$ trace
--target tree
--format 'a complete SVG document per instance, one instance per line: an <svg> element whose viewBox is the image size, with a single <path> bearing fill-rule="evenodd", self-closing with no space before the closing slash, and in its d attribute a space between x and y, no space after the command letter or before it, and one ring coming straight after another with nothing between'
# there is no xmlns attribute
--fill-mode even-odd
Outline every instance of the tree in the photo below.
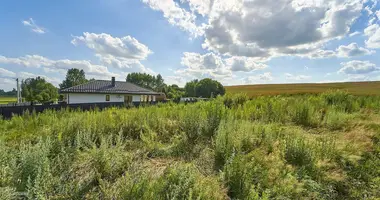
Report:
<svg viewBox="0 0 380 200"><path fill-rule="evenodd" d="M0 96L16 96L17 95L17 91L14 87L13 90L7 92L2 89L0 89Z"/></svg>
<svg viewBox="0 0 380 200"><path fill-rule="evenodd" d="M181 88L177 85L173 84L174 85L170 85L166 87L166 93L165 93L167 97L168 98L173 100L177 102L179 101L181 97L185 95L185 92L183 88Z"/></svg>
<svg viewBox="0 0 380 200"><path fill-rule="evenodd" d="M191 81L187 83L186 84L184 90L185 88L185 95L188 97L196 97L196 89L198 82L197 78L196 80Z"/></svg>
<svg viewBox="0 0 380 200"><path fill-rule="evenodd" d="M127 75L126 80L126 81L137 85L145 88L153 90L157 92L164 92L165 90L166 85L164 82L164 80L160 74L159 74L156 76L151 75L146 73L131 73Z"/></svg>
<svg viewBox="0 0 380 200"><path fill-rule="evenodd" d="M225 93L225 89L221 83L215 80L209 79L210 78L206 78L201 80L196 84L196 96L198 97L202 97L207 98L214 97L218 95L224 95Z"/></svg>
<svg viewBox="0 0 380 200"><path fill-rule="evenodd" d="M156 77L155 84L155 91L158 92L163 92L165 88L166 84L165 85L164 80L160 74L159 73Z"/></svg>
<svg viewBox="0 0 380 200"><path fill-rule="evenodd" d="M29 78L22 82L21 86L22 90L22 95L25 99L26 101L35 102L39 102L43 103L50 102L56 100L58 96L58 92L57 88L50 83L46 82L45 78L37 77L35 78Z"/></svg>
<svg viewBox="0 0 380 200"><path fill-rule="evenodd" d="M85 72L76 68L71 68L73 69L69 69L67 72L65 80L59 85L61 90L62 89L63 89L71 87L85 83L88 81L85 76Z"/></svg>

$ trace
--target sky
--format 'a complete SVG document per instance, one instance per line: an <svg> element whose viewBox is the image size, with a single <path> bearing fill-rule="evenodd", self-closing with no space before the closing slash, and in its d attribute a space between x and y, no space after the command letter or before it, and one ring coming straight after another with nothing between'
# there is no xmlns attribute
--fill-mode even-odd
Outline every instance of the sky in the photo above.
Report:
<svg viewBox="0 0 380 200"><path fill-rule="evenodd" d="M41 76L56 86L64 79L68 69L75 68L84 69L87 78L109 80L113 77L122 82L130 72L144 72L154 75L161 74L167 84L176 84L183 87L186 82L194 79L213 78L225 85L238 85L255 84L365 81L380 80L380 1L376 0L79 0L52 1L48 0L2 0L0 5L0 89L10 90L16 87L16 78L23 79Z"/></svg>

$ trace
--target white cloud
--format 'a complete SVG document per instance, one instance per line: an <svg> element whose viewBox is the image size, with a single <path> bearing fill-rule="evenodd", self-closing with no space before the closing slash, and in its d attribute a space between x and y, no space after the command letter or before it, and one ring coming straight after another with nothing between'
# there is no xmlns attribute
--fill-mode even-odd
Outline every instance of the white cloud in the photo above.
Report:
<svg viewBox="0 0 380 200"><path fill-rule="evenodd" d="M28 72L23 71L19 72L16 73L2 68L0 68L0 84L1 88L5 88L9 91L12 87L16 87L16 83L15 78L19 78L21 80L29 78L34 78L39 76L40 77L44 78L47 82L51 83L56 86L58 86L62 81L61 79L54 77L43 75L38 75Z"/></svg>
<svg viewBox="0 0 380 200"><path fill-rule="evenodd" d="M117 76L117 74L111 73L106 66L92 64L90 61L84 60L70 60L66 59L58 60L52 60L42 56L36 55L27 55L22 57L14 58L5 57L0 55L0 63L18 65L26 67L47 68L53 70L65 70L73 68L83 69L87 75L98 77L110 76Z"/></svg>
<svg viewBox="0 0 380 200"><path fill-rule="evenodd" d="M12 78L16 76L16 73L13 72L3 68L0 68L0 77L5 78Z"/></svg>
<svg viewBox="0 0 380 200"><path fill-rule="evenodd" d="M253 60L253 59L245 57L232 57L225 60L226 64L232 70L230 71L236 72L240 71L241 72L248 72L263 69L267 68L267 65L262 63L258 63Z"/></svg>
<svg viewBox="0 0 380 200"><path fill-rule="evenodd" d="M349 74L367 74L372 72L379 71L379 68L374 64L368 61L364 61L354 60L353 61L342 63L341 64L342 68L338 71L338 73Z"/></svg>
<svg viewBox="0 0 380 200"><path fill-rule="evenodd" d="M196 37L202 35L203 35L203 29L202 27L198 27L195 22L196 16L188 11L180 7L178 3L177 3L172 0L142 0L142 2L148 5L152 9L157 11L161 11L170 24L180 27L181 29L189 32L192 36ZM192 4L193 10L197 6L196 3Z"/></svg>
<svg viewBox="0 0 380 200"><path fill-rule="evenodd" d="M367 47L370 48L380 48L380 28L379 24L375 24L368 26L364 31L364 33L368 38L369 39L365 41Z"/></svg>
<svg viewBox="0 0 380 200"><path fill-rule="evenodd" d="M285 73L285 78L288 80L299 81L306 80L311 78L311 76L305 75L294 75L289 73Z"/></svg>
<svg viewBox="0 0 380 200"><path fill-rule="evenodd" d="M4 78L0 77L0 89L3 89L7 91L11 90L12 88L16 88L16 81L13 80L8 78Z"/></svg>
<svg viewBox="0 0 380 200"><path fill-rule="evenodd" d="M273 79L273 77L271 73L272 72L264 72L266 73L256 75L254 76L250 76L243 79L244 83L248 84L257 83L264 83L270 81L274 80Z"/></svg>
<svg viewBox="0 0 380 200"><path fill-rule="evenodd" d="M219 78L224 78L231 77L233 72L237 72L239 71L244 72L248 72L263 69L267 67L267 65L260 63L255 62L254 59L245 57L237 57L223 58L213 53L209 53L202 55L198 53L185 52L182 58L181 64L187 68L179 70L175 73L183 75L191 76L195 78L202 78L206 77Z"/></svg>
<svg viewBox="0 0 380 200"><path fill-rule="evenodd" d="M363 2L358 0L334 0L330 1L324 0L313 1L287 0L260 0L250 1L233 0L229 1L215 1L209 15L209 23L205 31L205 39L204 48L227 55L242 56L248 56L247 51L257 52L254 55L252 52L250 57L266 57L281 54L283 49L301 47L309 50L297 51L292 51L294 55L314 52L320 49L321 45L330 40L343 37L349 33L349 29L354 21L360 14L363 6ZM245 51L236 51L236 49L245 49ZM267 55L260 53L264 51Z"/></svg>
<svg viewBox="0 0 380 200"><path fill-rule="evenodd" d="M357 43L352 43L346 46L344 45L339 46L336 50L329 50L319 49L318 47L304 48L287 48L281 49L281 53L284 55L290 55L288 56L295 55L300 57L304 57L312 59L323 59L337 57L346 58L358 56L369 55L375 53L375 51L371 50L361 47L358 46Z"/></svg>
<svg viewBox="0 0 380 200"><path fill-rule="evenodd" d="M17 77L21 79L35 78L38 77L44 78L47 82L51 83L55 86L58 86L62 81L61 79L54 77L47 76L43 75L39 75L27 72L19 72L18 74L17 72Z"/></svg>
<svg viewBox="0 0 380 200"><path fill-rule="evenodd" d="M30 27L32 31L39 34L43 34L46 33L46 29L40 26L38 26L32 18L27 19L29 20L23 20L22 23L25 27L26 26Z"/></svg>
<svg viewBox="0 0 380 200"><path fill-rule="evenodd" d="M353 37L354 36L359 35L362 33L358 31L356 31L354 32L349 34L349 37Z"/></svg>
<svg viewBox="0 0 380 200"><path fill-rule="evenodd" d="M374 53L376 52L358 46L357 43L352 43L346 46L342 45L337 48L337 55L340 57L351 57L358 56L369 55Z"/></svg>
<svg viewBox="0 0 380 200"><path fill-rule="evenodd" d="M99 54L96 55L102 63L108 66L111 66L115 68L118 68L124 71L133 72L139 72L148 73L154 75L157 73L152 70L153 69L147 68L143 65L142 65L140 61L135 59L127 59L119 57L115 57L111 55L102 56Z"/></svg>
<svg viewBox="0 0 380 200"><path fill-rule="evenodd" d="M180 87L184 87L187 81L184 77L178 76L166 76L164 77L163 77L165 81L165 83L169 85L173 85L174 84L179 86Z"/></svg>
<svg viewBox="0 0 380 200"><path fill-rule="evenodd" d="M126 36L121 38L111 36L111 35L104 33L99 34L93 33L84 32L82 36L72 36L75 38L71 42L72 44L77 45L83 43L90 49L95 51L95 53L104 56L111 55L115 57L119 57L127 59L133 59L142 60L146 59L148 55L153 52L145 45L141 43L136 39L130 36Z"/></svg>
<svg viewBox="0 0 380 200"><path fill-rule="evenodd" d="M121 38L115 37L105 33L98 34L85 32L82 36L72 36L75 38L70 42L75 45L78 45L82 43L95 52L95 56L99 58L100 62L105 65L120 69L130 71L128 72L134 71L143 72L152 74L156 74L154 71L142 65L140 61L144 60L153 52L145 45L141 43L136 39L130 36L126 36Z"/></svg>
<svg viewBox="0 0 380 200"><path fill-rule="evenodd" d="M190 10L193 12L195 12L203 16L206 16L210 11L212 7L214 0L181 0L181 4L182 3L188 2L189 4Z"/></svg>
<svg viewBox="0 0 380 200"><path fill-rule="evenodd" d="M351 81L355 82L362 81L371 81L372 79L371 77L364 75L348 75L348 77L343 81Z"/></svg>

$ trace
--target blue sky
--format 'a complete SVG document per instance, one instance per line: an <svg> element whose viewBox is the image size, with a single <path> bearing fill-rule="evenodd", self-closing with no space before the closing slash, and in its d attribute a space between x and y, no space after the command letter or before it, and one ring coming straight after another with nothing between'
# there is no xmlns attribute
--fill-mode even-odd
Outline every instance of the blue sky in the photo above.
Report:
<svg viewBox="0 0 380 200"><path fill-rule="evenodd" d="M144 72L162 75L167 83L183 86L189 80L209 77L219 80L225 85L305 82L330 82L380 80L380 57L378 52L380 47L380 2L373 0L234 0L227 1L217 0L83 0L50 1L45 0L6 0L1 2L0 11L0 89L11 90L15 85L15 78L26 78L40 76L57 86L64 79L67 69L74 68L84 69L88 78L107 79L114 76L119 80L125 80L126 75L131 72Z"/></svg>

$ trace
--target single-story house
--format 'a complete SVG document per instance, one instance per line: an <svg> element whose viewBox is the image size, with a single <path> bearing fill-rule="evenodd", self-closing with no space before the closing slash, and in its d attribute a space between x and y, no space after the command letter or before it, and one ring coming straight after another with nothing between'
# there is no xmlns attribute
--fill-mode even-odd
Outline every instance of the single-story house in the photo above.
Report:
<svg viewBox="0 0 380 200"><path fill-rule="evenodd" d="M148 89L143 88L134 84L124 81L116 81L114 76L110 81L104 80L98 80L90 81L86 83L68 88L61 90L60 93L64 95L64 101L68 104L96 103L117 103L152 102L156 102L156 96L160 96L161 94Z"/></svg>

